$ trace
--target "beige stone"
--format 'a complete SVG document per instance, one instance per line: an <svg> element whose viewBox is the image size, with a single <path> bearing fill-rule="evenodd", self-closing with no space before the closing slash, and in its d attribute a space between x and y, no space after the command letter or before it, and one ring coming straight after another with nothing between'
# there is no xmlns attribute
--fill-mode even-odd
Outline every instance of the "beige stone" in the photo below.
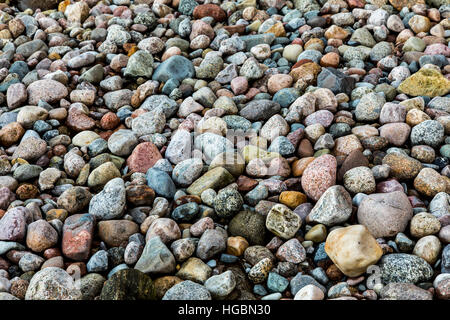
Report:
<svg viewBox="0 0 450 320"><path fill-rule="evenodd" d="M297 293L294 298L294 300L323 300L324 298L324 294L322 290L316 286L311 284L309 284L300 289Z"/></svg>
<svg viewBox="0 0 450 320"><path fill-rule="evenodd" d="M439 239L436 236L430 235L422 238L418 240L413 250L413 254L418 256L422 258L426 261L431 265L434 265L438 258L441 250L441 244Z"/></svg>
<svg viewBox="0 0 450 320"><path fill-rule="evenodd" d="M412 219L410 225L410 232L412 236L419 238L434 234L440 231L441 225L438 219L433 215L426 212L422 212L415 215Z"/></svg>
<svg viewBox="0 0 450 320"><path fill-rule="evenodd" d="M343 273L350 277L355 277L364 273L369 266L375 264L381 257L383 253L382 249L379 245L374 237L370 233L366 227L362 225L353 225L348 227L335 229L328 235L325 245L325 251L330 258Z"/></svg>

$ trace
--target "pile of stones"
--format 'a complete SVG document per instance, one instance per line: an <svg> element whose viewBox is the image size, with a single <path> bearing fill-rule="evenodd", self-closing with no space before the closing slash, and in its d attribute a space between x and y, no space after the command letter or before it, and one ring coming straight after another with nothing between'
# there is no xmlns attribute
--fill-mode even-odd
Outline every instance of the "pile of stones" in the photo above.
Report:
<svg viewBox="0 0 450 320"><path fill-rule="evenodd" d="M450 299L450 4L448 0L93 0L17 0L0 3L0 300L119 299L313 300Z"/></svg>

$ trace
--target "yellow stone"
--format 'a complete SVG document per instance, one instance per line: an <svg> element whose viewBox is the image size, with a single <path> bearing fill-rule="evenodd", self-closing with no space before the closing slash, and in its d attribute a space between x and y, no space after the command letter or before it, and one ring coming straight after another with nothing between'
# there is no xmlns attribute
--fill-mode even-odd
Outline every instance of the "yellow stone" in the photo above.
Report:
<svg viewBox="0 0 450 320"><path fill-rule="evenodd" d="M20 158L16 158L11 160L11 164L14 165L17 163L22 164L28 164L28 162L24 159Z"/></svg>
<svg viewBox="0 0 450 320"><path fill-rule="evenodd" d="M154 280L154 284L156 292L156 295L158 299L162 299L162 298L169 289L173 286L183 281L179 278L174 276L164 276Z"/></svg>
<svg viewBox="0 0 450 320"><path fill-rule="evenodd" d="M304 64L303 64L297 68L294 69L288 74L293 77L293 78L296 83L299 79L308 84L312 84L317 78L318 75L321 71L321 67L317 64L313 62L308 62Z"/></svg>
<svg viewBox="0 0 450 320"><path fill-rule="evenodd" d="M138 47L135 45L134 45L128 50L128 54L127 52L128 57L132 56L137 50L138 52Z"/></svg>
<svg viewBox="0 0 450 320"><path fill-rule="evenodd" d="M224 152L217 155L210 163L209 170L211 170L217 167L223 167L228 171L234 176L240 176L245 169L245 162L239 153L235 152Z"/></svg>
<svg viewBox="0 0 450 320"><path fill-rule="evenodd" d="M199 195L208 188L217 189L221 188L233 182L234 178L231 173L224 168L220 167L215 168L208 171L196 180L194 182L190 187L186 190L188 194L195 195Z"/></svg>
<svg viewBox="0 0 450 320"><path fill-rule="evenodd" d="M236 5L236 8L239 10L249 7L256 7L256 0L246 0L242 1Z"/></svg>
<svg viewBox="0 0 450 320"><path fill-rule="evenodd" d="M251 24L247 26L251 31L257 31L261 25L262 24L260 20L257 20L251 23Z"/></svg>
<svg viewBox="0 0 450 320"><path fill-rule="evenodd" d="M2 29L4 30L0 30L0 39L11 39L12 37L12 36L9 30L7 29Z"/></svg>
<svg viewBox="0 0 450 320"><path fill-rule="evenodd" d="M417 109L423 111L424 111L425 106L425 102L423 98L421 97L417 97L409 99L400 102L399 104L405 106L406 108L406 112L408 112L412 109Z"/></svg>
<svg viewBox="0 0 450 320"><path fill-rule="evenodd" d="M244 252L249 246L249 244L246 239L241 236L236 236L234 237L229 237L227 240L227 253L236 256L241 256Z"/></svg>
<svg viewBox="0 0 450 320"><path fill-rule="evenodd" d="M352 226L335 229L327 237L325 245L325 250L327 254L336 266L346 275L350 277L356 277L366 272L367 268L371 265L376 264L383 254L383 250L365 226L361 225L352 225Z"/></svg>
<svg viewBox="0 0 450 320"><path fill-rule="evenodd" d="M277 23L271 26L265 33L271 33L275 34L276 37L284 37L286 34L283 24L281 22L277 22Z"/></svg>
<svg viewBox="0 0 450 320"><path fill-rule="evenodd" d="M318 224L314 226L306 233L305 238L305 240L314 241L312 242L319 243L325 241L327 235L327 231L325 226L322 224Z"/></svg>
<svg viewBox="0 0 450 320"><path fill-rule="evenodd" d="M292 209L294 209L301 204L306 202L308 200L307 199L306 195L300 192L296 191L284 191L280 194L279 199L280 203L281 203L287 206Z"/></svg>
<svg viewBox="0 0 450 320"><path fill-rule="evenodd" d="M414 15L408 22L408 24L413 31L417 34L423 32L427 32L429 31L431 27L431 23L429 19L427 17L419 15Z"/></svg>
<svg viewBox="0 0 450 320"><path fill-rule="evenodd" d="M249 145L248 145L241 149L241 153L246 163L247 163L254 159L271 159L276 158L282 156L278 153L274 152L268 152L262 149L255 146Z"/></svg>
<svg viewBox="0 0 450 320"><path fill-rule="evenodd" d="M338 26L334 25L333 25L325 31L325 34L324 34L327 39L338 39L343 40L348 37L349 33L348 31Z"/></svg>
<svg viewBox="0 0 450 320"><path fill-rule="evenodd" d="M426 113L420 110L416 109L411 109L411 110L407 112L406 119L406 123L410 126L412 127L417 125L424 121L432 119L426 114Z"/></svg>
<svg viewBox="0 0 450 320"><path fill-rule="evenodd" d="M49 54L48 57L49 59L53 60L57 60L61 59L60 55L58 54L59 53L53 52Z"/></svg>
<svg viewBox="0 0 450 320"><path fill-rule="evenodd" d="M205 57L207 53L211 52L213 50L210 48L205 49L202 53L202 58L204 58Z"/></svg>
<svg viewBox="0 0 450 320"><path fill-rule="evenodd" d="M249 141L249 144L255 146L256 146L264 150L267 150L268 144L268 142L266 138L259 136L252 136Z"/></svg>
<svg viewBox="0 0 450 320"><path fill-rule="evenodd" d="M46 215L46 220L49 221L56 219L60 220L60 221L64 222L68 215L68 214L67 210L63 209L52 209L48 211Z"/></svg>
<svg viewBox="0 0 450 320"><path fill-rule="evenodd" d="M58 6L58 11L63 12L65 12L66 7L70 4L70 0L66 0L61 2L60 2Z"/></svg>
<svg viewBox="0 0 450 320"><path fill-rule="evenodd" d="M404 93L411 96L426 96L430 97L443 96L450 92L450 80L446 79L440 72L434 69L426 68L421 68L420 70L406 79L399 85L398 90L399 92Z"/></svg>
<svg viewBox="0 0 450 320"><path fill-rule="evenodd" d="M204 283L211 275L212 269L200 259L195 257L190 257L187 261L182 264L180 269L176 274L176 276L184 280L189 280L200 283Z"/></svg>

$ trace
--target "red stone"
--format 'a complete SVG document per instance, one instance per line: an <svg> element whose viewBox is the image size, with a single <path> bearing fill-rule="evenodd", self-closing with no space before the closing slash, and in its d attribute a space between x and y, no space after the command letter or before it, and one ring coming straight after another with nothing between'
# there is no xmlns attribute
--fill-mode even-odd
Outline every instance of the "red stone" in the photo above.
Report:
<svg viewBox="0 0 450 320"><path fill-rule="evenodd" d="M44 256L47 260L52 258L55 257L60 256L62 255L60 250L57 248L48 248L50 249L46 249L43 253Z"/></svg>
<svg viewBox="0 0 450 320"><path fill-rule="evenodd" d="M10 266L9 262L0 257L0 270L8 270L8 269Z"/></svg>
<svg viewBox="0 0 450 320"><path fill-rule="evenodd" d="M213 17L216 21L220 22L224 21L227 17L227 15L224 10L219 7L218 5L214 4L202 4L204 5L199 5L194 8L193 15L194 19L200 19L208 16Z"/></svg>
<svg viewBox="0 0 450 320"><path fill-rule="evenodd" d="M240 176L239 176L236 182L238 186L238 190L241 192L247 192L251 190L257 186L258 185L258 181L255 180L243 175L242 175Z"/></svg>
<svg viewBox="0 0 450 320"><path fill-rule="evenodd" d="M129 168L130 172L137 172L146 173L148 169L152 167L158 160L163 159L157 147L151 142L145 142L136 146L132 153L127 160L127 164Z"/></svg>
<svg viewBox="0 0 450 320"><path fill-rule="evenodd" d="M78 261L86 260L89 256L92 243L95 219L91 214L76 214L68 217L66 220L63 228L62 251L65 256L73 260Z"/></svg>
<svg viewBox="0 0 450 320"><path fill-rule="evenodd" d="M114 129L116 127L120 124L120 120L116 114L112 112L108 112L101 118L100 123L101 127L106 130Z"/></svg>
<svg viewBox="0 0 450 320"><path fill-rule="evenodd" d="M366 4L365 0L347 0L347 2L350 8L364 8L365 4Z"/></svg>
<svg viewBox="0 0 450 320"><path fill-rule="evenodd" d="M242 25L244 24L240 25L224 26L223 28L231 34L231 35L236 33L240 34L244 34L245 32L246 25Z"/></svg>
<svg viewBox="0 0 450 320"><path fill-rule="evenodd" d="M75 131L79 132L92 129L95 125L95 120L91 118L87 115L75 109L70 109L68 115L66 122L66 125L71 129Z"/></svg>

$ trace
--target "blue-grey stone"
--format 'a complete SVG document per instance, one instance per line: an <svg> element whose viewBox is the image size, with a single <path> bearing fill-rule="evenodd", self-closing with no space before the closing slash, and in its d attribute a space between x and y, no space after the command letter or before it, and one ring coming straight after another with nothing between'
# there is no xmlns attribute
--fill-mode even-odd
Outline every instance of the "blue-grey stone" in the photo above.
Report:
<svg viewBox="0 0 450 320"><path fill-rule="evenodd" d="M174 196L176 191L176 187L170 176L165 172L157 169L149 168L146 174L148 186L152 188L157 194L166 198L172 199Z"/></svg>
<svg viewBox="0 0 450 320"><path fill-rule="evenodd" d="M280 292L280 293L285 291L289 284L289 281L284 277L274 272L270 272L267 281L267 286L270 292Z"/></svg>
<svg viewBox="0 0 450 320"><path fill-rule="evenodd" d="M192 220L198 214L199 208L198 204L195 202L191 202L184 204L177 207L173 210L172 215L171 215L174 220L178 222L188 222Z"/></svg>
<svg viewBox="0 0 450 320"><path fill-rule="evenodd" d="M163 297L162 300L212 300L210 292L202 285L201 285L189 280L186 280L175 285L168 290Z"/></svg>
<svg viewBox="0 0 450 320"><path fill-rule="evenodd" d="M104 250L100 250L97 252L91 257L86 265L88 273L89 272L99 272L106 271L108 268L108 255L106 251Z"/></svg>
<svg viewBox="0 0 450 320"><path fill-rule="evenodd" d="M156 69L153 74L152 79L161 82L165 82L170 79L174 79L180 81L187 78L193 78L195 74L195 70L193 65L191 61L184 57L180 55L175 55L160 64Z"/></svg>
<svg viewBox="0 0 450 320"><path fill-rule="evenodd" d="M290 284L290 289L291 293L295 296L296 293L301 289L306 286L311 284L316 286L320 289L325 293L326 293L326 288L317 281L312 277L308 275L304 275L300 273L298 273L295 277L291 279Z"/></svg>
<svg viewBox="0 0 450 320"><path fill-rule="evenodd" d="M294 88L284 88L280 90L273 96L273 101L274 101L281 105L281 107L289 107L300 95L300 93L298 89Z"/></svg>

